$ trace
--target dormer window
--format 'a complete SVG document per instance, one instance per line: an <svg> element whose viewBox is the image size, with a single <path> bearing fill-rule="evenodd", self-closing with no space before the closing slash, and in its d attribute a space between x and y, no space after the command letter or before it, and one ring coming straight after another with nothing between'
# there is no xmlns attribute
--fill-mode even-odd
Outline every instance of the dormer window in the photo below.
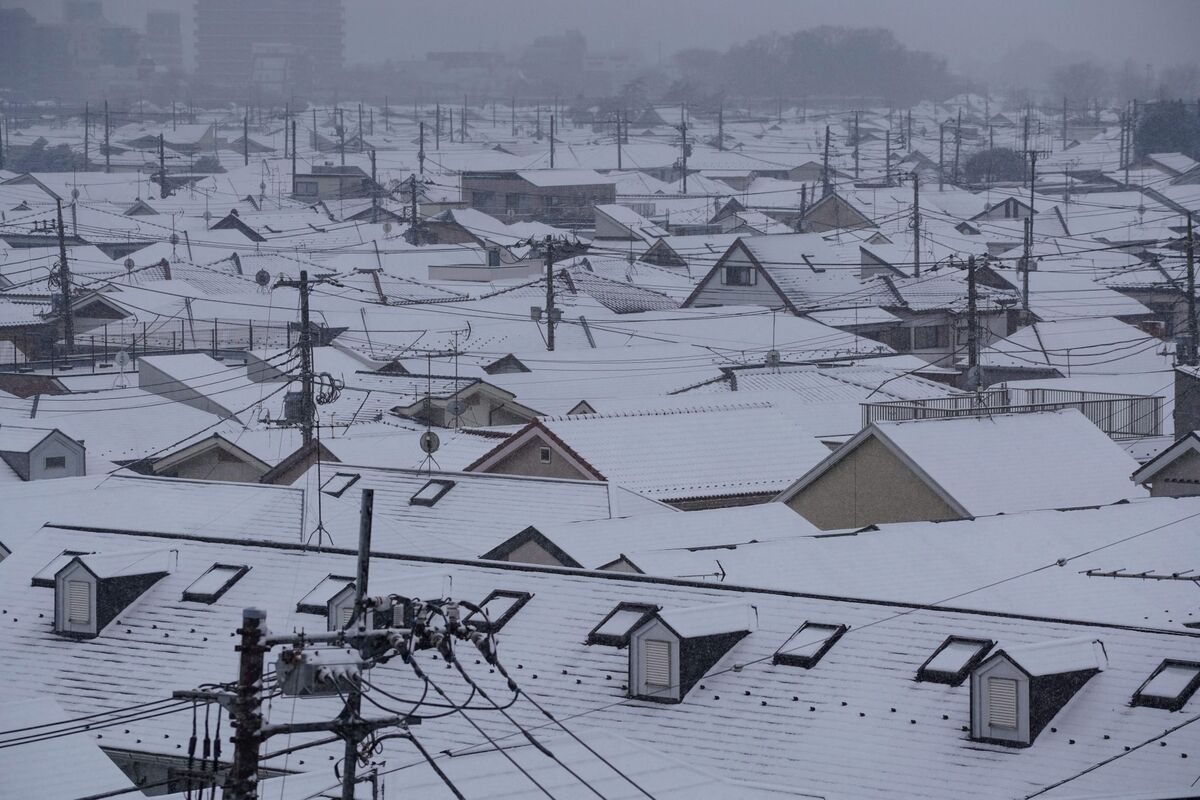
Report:
<svg viewBox="0 0 1200 800"><path fill-rule="evenodd" d="M631 632L659 609L657 605L624 602L619 604L603 618L599 624L589 632L585 643L611 646L621 648L628 646Z"/></svg>
<svg viewBox="0 0 1200 800"><path fill-rule="evenodd" d="M485 632L495 633L502 629L532 597L531 593L506 590L493 590L479 606L487 616L471 611L464 619L464 624Z"/></svg>
<svg viewBox="0 0 1200 800"><path fill-rule="evenodd" d="M695 684L743 638L755 627L754 608L746 603L734 602L652 613L633 629L629 636L629 695L640 699L664 703L679 703Z"/></svg>
<svg viewBox="0 0 1200 800"><path fill-rule="evenodd" d="M848 629L846 625L837 625L806 622L774 653L773 663L810 669L816 665Z"/></svg>
<svg viewBox="0 0 1200 800"><path fill-rule="evenodd" d="M1134 694L1130 705L1157 708L1173 711L1180 711L1200 686L1200 663L1171 660L1165 660L1159 666Z"/></svg>
<svg viewBox="0 0 1200 800"><path fill-rule="evenodd" d="M360 479L360 474L356 473L348 473L338 472L329 478L322 484L321 491L328 495L336 497L341 497L344 492Z"/></svg>
<svg viewBox="0 0 1200 800"><path fill-rule="evenodd" d="M456 485L454 481L438 479L434 479L429 481L410 497L410 505L426 506L432 507Z"/></svg>
<svg viewBox="0 0 1200 800"><path fill-rule="evenodd" d="M993 641L950 636L942 644L918 670L916 677L918 681L942 683L957 686L964 682L967 676L984 658L994 645Z"/></svg>
<svg viewBox="0 0 1200 800"><path fill-rule="evenodd" d="M757 273L753 266L725 266L723 272L723 284L733 286L752 286L756 284Z"/></svg>
<svg viewBox="0 0 1200 800"><path fill-rule="evenodd" d="M204 573L185 589L182 596L183 601L197 602L212 604L234 585L239 579L249 571L249 567L242 565L215 564Z"/></svg>
<svg viewBox="0 0 1200 800"><path fill-rule="evenodd" d="M166 553L142 551L112 555L74 555L54 574L54 630L60 635L76 638L92 638L99 635L110 622L155 583L168 574L166 569L157 568L158 555L164 556L161 563L166 563Z"/></svg>

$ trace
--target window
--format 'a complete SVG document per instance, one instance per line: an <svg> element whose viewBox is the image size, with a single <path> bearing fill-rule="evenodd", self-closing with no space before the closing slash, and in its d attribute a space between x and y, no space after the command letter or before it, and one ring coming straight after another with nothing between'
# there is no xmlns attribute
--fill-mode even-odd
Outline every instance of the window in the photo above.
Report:
<svg viewBox="0 0 1200 800"><path fill-rule="evenodd" d="M91 622L90 584L86 581L70 580L67 586L67 622L71 624L87 624Z"/></svg>
<svg viewBox="0 0 1200 800"><path fill-rule="evenodd" d="M950 636L939 646L925 663L918 669L916 677L918 681L924 681L949 684L956 686L963 682L972 669L980 663L995 644L991 641Z"/></svg>
<svg viewBox="0 0 1200 800"><path fill-rule="evenodd" d="M473 611L464 618L463 623L484 632L495 633L502 629L532 597L531 593L506 590L494 590L478 605L486 613L482 615Z"/></svg>
<svg viewBox="0 0 1200 800"><path fill-rule="evenodd" d="M1131 705L1144 706L1175 711L1181 710L1200 685L1200 663L1169 660L1164 660L1133 696Z"/></svg>
<svg viewBox="0 0 1200 800"><path fill-rule="evenodd" d="M943 325L921 326L912 329L913 337L913 349L931 349L945 347L948 343L948 327Z"/></svg>
<svg viewBox="0 0 1200 800"><path fill-rule="evenodd" d="M726 266L723 273L725 284L735 286L752 286L756 284L757 273L752 266Z"/></svg>
<svg viewBox="0 0 1200 800"><path fill-rule="evenodd" d="M1015 730L1017 726L1017 680L1008 678L991 677L987 678L988 693L988 722L990 726Z"/></svg>
<svg viewBox="0 0 1200 800"><path fill-rule="evenodd" d="M47 470L62 469L66 468L66 456L51 456L44 459L44 468Z"/></svg>
<svg viewBox="0 0 1200 800"><path fill-rule="evenodd" d="M599 624L589 632L586 643L612 646L620 648L629 645L630 634L648 618L660 609L657 605L624 602L619 604L603 618Z"/></svg>
<svg viewBox="0 0 1200 800"><path fill-rule="evenodd" d="M298 602L296 610L300 613L318 614L323 616L327 614L327 607L330 599L355 581L354 577L338 576L332 574L323 579Z"/></svg>
<svg viewBox="0 0 1200 800"><path fill-rule="evenodd" d="M550 447L541 447L539 450L539 461L543 464L550 464L552 460L552 452Z"/></svg>
<svg viewBox="0 0 1200 800"><path fill-rule="evenodd" d="M358 481L361 476L356 473L346 473L338 472L329 478L322 484L321 491L326 494L336 497L340 497L348 488Z"/></svg>
<svg viewBox="0 0 1200 800"><path fill-rule="evenodd" d="M410 497L410 505L433 506L448 492L455 486L454 481L434 479L429 481Z"/></svg>
<svg viewBox="0 0 1200 800"><path fill-rule="evenodd" d="M215 564L204 573L185 589L182 596L182 601L199 602L210 604L216 601L248 571L249 567L242 565Z"/></svg>
<svg viewBox="0 0 1200 800"><path fill-rule="evenodd" d="M295 193L298 195L303 195L312 196L318 194L318 183L314 181L296 181Z"/></svg>
<svg viewBox="0 0 1200 800"><path fill-rule="evenodd" d="M644 682L647 688L665 689L671 687L671 643L664 640L648 639L643 642L643 656Z"/></svg>
<svg viewBox="0 0 1200 800"><path fill-rule="evenodd" d="M85 551L65 550L53 559L33 576L31 582L31 586L50 588L54 588L54 577L58 571L76 556L92 554Z"/></svg>
<svg viewBox="0 0 1200 800"><path fill-rule="evenodd" d="M774 653L773 663L809 669L816 665L825 654L848 629L845 625L818 624L806 622Z"/></svg>

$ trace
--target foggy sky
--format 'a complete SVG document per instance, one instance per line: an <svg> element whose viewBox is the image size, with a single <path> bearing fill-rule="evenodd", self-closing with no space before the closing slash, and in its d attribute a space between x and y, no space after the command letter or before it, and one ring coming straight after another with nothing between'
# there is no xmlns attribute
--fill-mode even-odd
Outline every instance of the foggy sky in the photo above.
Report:
<svg viewBox="0 0 1200 800"><path fill-rule="evenodd" d="M1045 42L1063 52L1065 61L1091 58L1115 64L1129 58L1158 67L1196 60L1193 35L1200 23L1200 2L1189 0L847 0L505 0L454 0L448 3L420 3L407 0L344 0L347 20L347 64L420 58L429 50L513 50L538 35L576 28L585 34L590 51L638 50L651 65L661 49L665 61L677 49L696 46L720 48L771 31L784 33L819 25L878 26L890 28L904 45L946 56L952 69L970 74L983 65L992 66L1010 51L1029 41ZM192 0L103 0L108 19L141 28L148 8L170 8L183 13L186 57L190 61ZM22 6L49 22L62 16L59 0L0 0L0 7Z"/></svg>

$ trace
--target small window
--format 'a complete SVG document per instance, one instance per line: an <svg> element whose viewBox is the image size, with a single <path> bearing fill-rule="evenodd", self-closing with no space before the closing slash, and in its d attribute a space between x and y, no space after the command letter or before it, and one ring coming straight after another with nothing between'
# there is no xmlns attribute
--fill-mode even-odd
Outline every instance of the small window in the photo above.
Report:
<svg viewBox="0 0 1200 800"><path fill-rule="evenodd" d="M355 581L354 577L338 576L332 574L323 579L298 602L296 610L300 613L307 613L325 616L327 612L328 603L330 599Z"/></svg>
<svg viewBox="0 0 1200 800"><path fill-rule="evenodd" d="M249 571L249 567L242 565L233 565L215 564L184 590L182 597L182 601L199 602L210 604L216 601L244 575Z"/></svg>
<svg viewBox="0 0 1200 800"><path fill-rule="evenodd" d="M1017 683L1015 679L996 677L989 677L987 681L988 695L988 723L990 727L1016 730L1018 726L1017 701Z"/></svg>
<svg viewBox="0 0 1200 800"><path fill-rule="evenodd" d="M410 497L410 505L433 506L448 492L455 486L455 481L434 479L428 481L424 486Z"/></svg>
<svg viewBox="0 0 1200 800"><path fill-rule="evenodd" d="M58 571L76 556L92 554L91 552L70 550L65 550L32 576L31 585L37 587L54 588L55 583L54 578Z"/></svg>
<svg viewBox="0 0 1200 800"><path fill-rule="evenodd" d="M834 625L805 622L774 654L773 663L809 669L816 665L825 654L848 629L846 625Z"/></svg>
<svg viewBox="0 0 1200 800"><path fill-rule="evenodd" d="M643 643L643 666L644 682L647 688L664 689L671 688L671 642L666 640L646 639Z"/></svg>
<svg viewBox="0 0 1200 800"><path fill-rule="evenodd" d="M322 484L321 491L326 494L336 497L341 497L344 492L351 486L358 481L361 476L356 473L345 473L339 472L330 477Z"/></svg>
<svg viewBox="0 0 1200 800"><path fill-rule="evenodd" d="M1200 685L1200 663L1169 660L1165 660L1135 693L1131 704L1135 706L1144 706L1175 711L1181 710Z"/></svg>
<svg viewBox="0 0 1200 800"><path fill-rule="evenodd" d="M994 645L992 641L949 636L918 670L916 677L918 681L923 681L949 684L956 686L961 684L967 676L985 657Z"/></svg>
<svg viewBox="0 0 1200 800"><path fill-rule="evenodd" d="M726 285L739 286L752 286L756 284L757 272L752 266L728 266L724 268L724 282Z"/></svg>
<svg viewBox="0 0 1200 800"><path fill-rule="evenodd" d="M603 618L599 624L589 632L586 643L611 646L621 648L629 644L630 634L648 618L660 609L657 605L624 602L619 604Z"/></svg>
<svg viewBox="0 0 1200 800"><path fill-rule="evenodd" d="M91 620L90 584L86 581L70 580L67 584L67 622L71 624L89 624Z"/></svg>
<svg viewBox="0 0 1200 800"><path fill-rule="evenodd" d="M550 464L552 459L552 452L550 447L541 447L539 451L539 459L541 464Z"/></svg>
<svg viewBox="0 0 1200 800"><path fill-rule="evenodd" d="M51 456L44 459L44 468L47 470L66 469L66 456Z"/></svg>
<svg viewBox="0 0 1200 800"><path fill-rule="evenodd" d="M513 617L532 597L531 593L506 590L494 590L478 605L487 615L481 615L473 611L464 618L464 624L484 632L495 633L502 629Z"/></svg>
<svg viewBox="0 0 1200 800"><path fill-rule="evenodd" d="M913 327L913 349L933 349L947 346L948 340L948 327L943 325Z"/></svg>

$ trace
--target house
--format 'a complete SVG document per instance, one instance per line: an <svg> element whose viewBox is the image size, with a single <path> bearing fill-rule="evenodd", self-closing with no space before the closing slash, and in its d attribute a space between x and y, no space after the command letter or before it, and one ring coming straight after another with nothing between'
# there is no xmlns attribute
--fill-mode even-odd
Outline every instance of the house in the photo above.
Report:
<svg viewBox="0 0 1200 800"><path fill-rule="evenodd" d="M319 200L326 201L345 199L370 198L373 192L383 192L380 187L373 183L369 175L359 166L338 166L328 163L324 165L314 165L309 173L296 173L293 177L292 196L302 202L311 203Z"/></svg>
<svg viewBox="0 0 1200 800"><path fill-rule="evenodd" d="M58 429L21 427L5 424L0 427L0 460L22 481L28 481L58 478L78 477L86 474L86 449L83 442L72 438Z"/></svg>
<svg viewBox="0 0 1200 800"><path fill-rule="evenodd" d="M594 220L593 206L616 204L616 181L592 170L540 169L508 171L464 171L461 177L462 194L469 207L508 221L536 221L558 225L590 226Z"/></svg>
<svg viewBox="0 0 1200 800"><path fill-rule="evenodd" d="M1189 430L1169 446L1140 467L1131 477L1134 482L1147 488L1153 497L1190 497L1200 495L1200 432Z"/></svg>
<svg viewBox="0 0 1200 800"><path fill-rule="evenodd" d="M1036 509L1059 509L1108 504L1147 494L1128 479L1138 464L1076 409L1035 413L871 423L776 497L822 530L854 528L872 524L921 520L949 520Z"/></svg>
<svg viewBox="0 0 1200 800"><path fill-rule="evenodd" d="M469 472L540 476L616 483L642 495L686 510L750 504L767 501L795 475L821 460L829 451L811 435L764 402L654 410L542 417L531 422L467 468Z"/></svg>
<svg viewBox="0 0 1200 800"><path fill-rule="evenodd" d="M798 230L811 233L818 232L872 228L877 227L877 223L836 191L831 191L807 207L797 223Z"/></svg>

